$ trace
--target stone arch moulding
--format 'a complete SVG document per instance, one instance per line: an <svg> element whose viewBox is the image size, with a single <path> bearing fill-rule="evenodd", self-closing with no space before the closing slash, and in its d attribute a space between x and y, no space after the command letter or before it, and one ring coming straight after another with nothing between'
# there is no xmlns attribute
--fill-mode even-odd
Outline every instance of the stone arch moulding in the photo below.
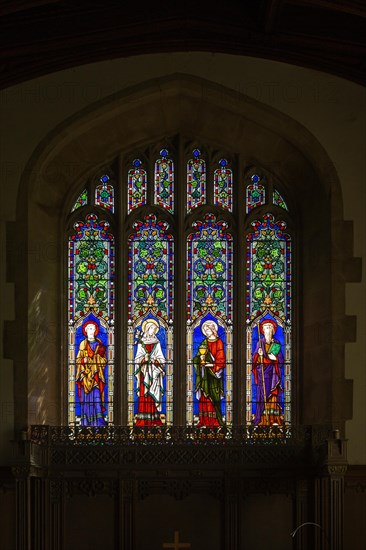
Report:
<svg viewBox="0 0 366 550"><path fill-rule="evenodd" d="M260 166L281 180L291 201L296 207L297 232L296 289L298 307L296 332L298 364L296 386L299 408L298 421L305 424L332 423L342 428L352 409L352 384L344 378L344 343L355 338L355 319L345 315L345 281L357 279L358 264L352 258L352 223L343 221L341 187L333 165L318 140L297 122L276 110L239 93L205 80L187 75L177 74L165 78L155 79L124 90L76 114L56 128L38 145L22 177L17 208L18 222L11 228L17 244L27 241L28 251L40 247L39 261L33 261L29 254L27 266L15 266L11 269L16 287L16 321L7 323L5 333L8 356L14 359L14 377L22 382L15 395L16 429L35 423L61 424L63 420L61 413L64 396L62 390L62 348L64 344L61 327L63 320L61 277L66 213L70 208L71 198L94 169L105 164L124 150L128 151L178 133L242 155L245 165L238 167L243 175L248 166ZM16 348L19 341L28 341L28 347L23 352Z"/></svg>

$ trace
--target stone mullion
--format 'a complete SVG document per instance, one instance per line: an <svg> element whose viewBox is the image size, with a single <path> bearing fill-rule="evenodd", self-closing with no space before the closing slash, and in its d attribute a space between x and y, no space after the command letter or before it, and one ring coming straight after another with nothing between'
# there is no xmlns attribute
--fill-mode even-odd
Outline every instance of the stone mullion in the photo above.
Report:
<svg viewBox="0 0 366 550"><path fill-rule="evenodd" d="M234 425L242 426L246 424L246 371L247 367L246 358L247 356L246 341L246 266L245 213L246 203L242 199L245 195L246 188L244 174L246 162L242 155L238 155L237 162L237 168L236 179L234 171L233 206L233 211L234 219L242 221L236 225L236 232L233 236L234 240L233 261L234 266L233 273L233 323L234 327L233 336L233 379L234 393L233 397L234 401ZM244 345L238 345L239 342L244 342Z"/></svg>
<svg viewBox="0 0 366 550"><path fill-rule="evenodd" d="M127 425L127 407L126 403L127 389L127 377L124 370L118 367L126 364L127 349L126 351L127 337L127 274L126 267L128 263L127 239L125 230L122 222L127 216L127 168L124 162L124 156L120 154L117 161L118 165L118 183L116 191L116 202L117 208L116 213L115 248L115 313L116 317L115 334L115 362L114 366L115 370L114 387L114 413L115 425Z"/></svg>
<svg viewBox="0 0 366 550"><path fill-rule="evenodd" d="M187 317L186 312L186 275L187 271L186 264L186 235L185 231L186 193L186 169L183 138L178 140L177 157L178 158L175 182L175 215L174 264L174 363L173 367L174 385L173 393L174 399L174 412L173 423L176 425L186 425L186 399L187 391L186 368L186 336L187 332L186 321Z"/></svg>

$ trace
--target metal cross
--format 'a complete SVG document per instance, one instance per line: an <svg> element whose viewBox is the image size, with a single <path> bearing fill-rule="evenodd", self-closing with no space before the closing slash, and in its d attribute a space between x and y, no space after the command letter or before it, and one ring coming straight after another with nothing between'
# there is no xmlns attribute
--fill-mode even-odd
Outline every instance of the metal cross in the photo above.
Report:
<svg viewBox="0 0 366 550"><path fill-rule="evenodd" d="M183 543L179 542L179 533L180 532L176 531L174 533L174 542L172 543L163 543L163 548L171 548L174 550L178 550L182 548L191 548L191 544L189 543Z"/></svg>

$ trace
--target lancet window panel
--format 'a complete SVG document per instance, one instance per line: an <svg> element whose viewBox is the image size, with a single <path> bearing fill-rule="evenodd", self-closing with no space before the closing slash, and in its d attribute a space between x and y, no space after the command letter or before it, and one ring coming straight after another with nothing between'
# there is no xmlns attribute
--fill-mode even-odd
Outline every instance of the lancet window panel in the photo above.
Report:
<svg viewBox="0 0 366 550"><path fill-rule="evenodd" d="M201 156L201 151L198 149L194 149L192 158L189 159L187 165L187 212L190 212L194 209L205 204L206 204L206 161Z"/></svg>
<svg viewBox="0 0 366 550"><path fill-rule="evenodd" d="M292 351L291 333L292 329L292 242L291 237L286 231L286 222L276 220L272 214L266 214L260 219L252 222L253 231L247 235L247 250L246 271L247 275L246 292L247 352L246 397L246 422L255 426L289 426L292 421L291 405Z"/></svg>
<svg viewBox="0 0 366 550"><path fill-rule="evenodd" d="M129 425L144 426L156 426L171 425L173 421L173 310L174 303L173 290L173 273L174 243L167 222L158 221L155 215L149 215L143 220L135 223L128 242L128 318L127 365L128 421Z"/></svg>
<svg viewBox="0 0 366 550"><path fill-rule="evenodd" d="M147 200L147 172L142 165L142 161L138 158L133 160L133 166L128 170L127 187L127 194L128 192L127 201L127 213L130 214L134 210L139 207L145 205Z"/></svg>
<svg viewBox="0 0 366 550"><path fill-rule="evenodd" d="M262 185L260 176L257 174L253 174L250 179L251 179L251 183L246 187L246 214L250 213L253 209L261 206L265 204L266 200L266 190L265 185Z"/></svg>
<svg viewBox="0 0 366 550"><path fill-rule="evenodd" d="M225 209L231 212L232 210L232 196L233 178L233 174L232 170L228 166L228 161L225 159L221 159L219 162L219 168L216 168L214 172L214 201L215 205L220 206Z"/></svg>
<svg viewBox="0 0 366 550"><path fill-rule="evenodd" d="M160 152L161 158L157 159L155 163L154 176L154 204L162 207L172 213L174 212L174 163L172 159L168 158L168 150L164 148Z"/></svg>
<svg viewBox="0 0 366 550"><path fill-rule="evenodd" d="M232 285L233 261L233 240L224 221L217 222L214 214L207 214L202 222L198 221L193 224L193 232L188 236L187 245L187 425L198 427L209 427L232 426L232 417L233 374L232 369L232 313L233 291Z"/></svg>
<svg viewBox="0 0 366 550"><path fill-rule="evenodd" d="M113 398L114 394L114 341L115 299L115 241L108 222L98 219L97 214L88 214L85 219L74 224L74 230L69 238L68 273L69 310L68 315L69 324L68 333L69 344L68 371L68 421L70 425L85 426L105 426L114 422Z"/></svg>
<svg viewBox="0 0 366 550"><path fill-rule="evenodd" d="M114 213L115 203L114 188L110 181L110 177L106 174L103 174L100 178L101 183L96 186L95 191L95 205L103 207Z"/></svg>

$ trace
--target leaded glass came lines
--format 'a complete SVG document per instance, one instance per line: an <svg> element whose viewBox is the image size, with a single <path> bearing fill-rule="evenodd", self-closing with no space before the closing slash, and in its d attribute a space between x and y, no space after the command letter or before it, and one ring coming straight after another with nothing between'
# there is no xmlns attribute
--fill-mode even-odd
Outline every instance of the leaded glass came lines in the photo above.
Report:
<svg viewBox="0 0 366 550"><path fill-rule="evenodd" d="M288 208L284 200L278 190L274 189L273 192L273 204L282 208L286 210L288 210Z"/></svg>
<svg viewBox="0 0 366 550"><path fill-rule="evenodd" d="M282 426L291 424L291 367L292 345L291 341L292 317L292 262L291 237L286 231L285 221L275 221L272 214L265 214L262 219L252 222L253 232L247 235L247 262L246 267L247 277L246 298L247 302L246 313L247 328L246 417L247 423L256 426Z"/></svg>
<svg viewBox="0 0 366 550"><path fill-rule="evenodd" d="M75 223L74 230L69 239L69 331L68 392L68 420L70 425L93 426L105 426L114 422L113 400L114 388L114 302L115 285L114 281L115 261L114 238L110 231L108 222L99 220L95 214L89 214L85 220Z"/></svg>
<svg viewBox="0 0 366 550"><path fill-rule="evenodd" d="M245 168L239 155L232 167L210 144L203 155L188 142L179 141L173 137L166 138L176 153L169 155L168 149L151 144L109 165L85 183L70 216L73 226L68 243L68 422L70 426L103 427L113 425L116 407L134 435L145 428L170 432L176 418L195 434L193 439L200 441L217 432L227 439L233 432L233 411L259 439L262 429L282 429L288 433L293 423L291 398L293 365L292 238L283 219L275 219L273 212L289 217L285 196L279 193L270 174L252 165ZM119 348L126 349L125 359L121 358L118 384L125 389L118 402L114 402L115 308L115 236L110 229L112 222L118 229L118 250L121 268L126 270L119 284L119 303L124 303L124 280L127 288L126 310L118 312L126 332L117 327ZM90 214L90 197L94 197L96 210L107 218L101 222L95 213ZM235 300L245 288L245 309L235 307ZM118 192L118 186L127 181L127 198ZM245 367L240 359L245 339ZM234 251L240 263L234 273ZM116 166L127 165L123 173L117 173ZM188 155L180 158L176 151L188 151ZM234 387L245 379L245 389ZM233 311L239 314L234 327ZM239 173L235 166L243 166L243 172ZM173 404L173 393L180 400ZM180 271L174 279L175 265ZM235 209L234 196L240 199ZM172 388L176 380L180 387ZM234 350L234 337L238 347Z"/></svg>
<svg viewBox="0 0 366 550"><path fill-rule="evenodd" d="M200 157L201 153L198 149L193 149L193 158L188 161L187 166L187 211L189 212L193 209L206 203L206 162Z"/></svg>
<svg viewBox="0 0 366 550"><path fill-rule="evenodd" d="M173 237L168 231L168 224L164 222L158 222L154 215L148 215L143 222L137 222L134 226L134 232L129 239L129 272L128 313L129 319L136 320L137 316L142 316L150 309L157 315L168 321L172 316L173 308L172 286L173 268Z"/></svg>
<svg viewBox="0 0 366 550"><path fill-rule="evenodd" d="M140 159L135 159L133 162L133 167L128 172L128 213L130 213L135 209L146 204L147 194L147 174L145 170L141 166L142 163Z"/></svg>
<svg viewBox="0 0 366 550"><path fill-rule="evenodd" d="M205 216L204 222L196 221L192 228L196 231L188 236L187 261L187 311L188 319L193 321L210 309L217 315L225 319L231 319L232 311L232 239L225 222L217 222L214 215L209 214Z"/></svg>
<svg viewBox="0 0 366 550"><path fill-rule="evenodd" d="M188 236L187 247L187 418L187 424L200 428L205 427L212 428L226 425L230 427L232 420L232 235L228 232L226 222L217 222L214 214L207 214L203 222L197 221L192 225L193 232Z"/></svg>
<svg viewBox="0 0 366 550"><path fill-rule="evenodd" d="M275 222L272 214L266 214L262 220L252 222L253 233L248 234L247 241L247 319L251 320L256 316L261 314L263 310L267 308L283 320L291 319L291 238L285 231L287 225L281 221Z"/></svg>
<svg viewBox="0 0 366 550"><path fill-rule="evenodd" d="M171 425L173 420L173 239L167 223L156 219L156 215L147 215L144 220L136 222L129 238L128 283L128 310L127 365L128 419L129 425L142 426L156 426Z"/></svg>
<svg viewBox="0 0 366 550"><path fill-rule="evenodd" d="M155 204L161 206L173 214L174 208L174 165L172 160L167 158L168 152L165 148L160 151L161 159L156 159L155 166L155 178L154 201Z"/></svg>
<svg viewBox="0 0 366 550"><path fill-rule="evenodd" d="M253 174L251 178L252 183L247 186L246 191L246 213L251 212L255 208L265 204L265 187L260 183L260 178L257 174Z"/></svg>
<svg viewBox="0 0 366 550"><path fill-rule="evenodd" d="M69 241L69 322L77 321L81 317L85 317L91 307L101 316L108 320L114 320L114 266L115 260L114 239L109 230L109 224L105 221L99 221L96 215L92 214L87 216L85 221L77 222L74 227L75 231Z"/></svg>
<svg viewBox="0 0 366 550"><path fill-rule="evenodd" d="M214 198L215 204L231 212L232 210L232 187L233 181L232 170L227 167L227 160L222 158L219 162L220 168L217 168L214 172Z"/></svg>
<svg viewBox="0 0 366 550"><path fill-rule="evenodd" d="M114 187L109 183L108 183L110 179L108 175L105 174L100 177L101 184L96 186L95 193L95 204L103 207L109 210L114 214Z"/></svg>
<svg viewBox="0 0 366 550"><path fill-rule="evenodd" d="M84 189L74 204L71 210L71 212L73 212L79 208L86 205L88 201L88 194L86 189Z"/></svg>

